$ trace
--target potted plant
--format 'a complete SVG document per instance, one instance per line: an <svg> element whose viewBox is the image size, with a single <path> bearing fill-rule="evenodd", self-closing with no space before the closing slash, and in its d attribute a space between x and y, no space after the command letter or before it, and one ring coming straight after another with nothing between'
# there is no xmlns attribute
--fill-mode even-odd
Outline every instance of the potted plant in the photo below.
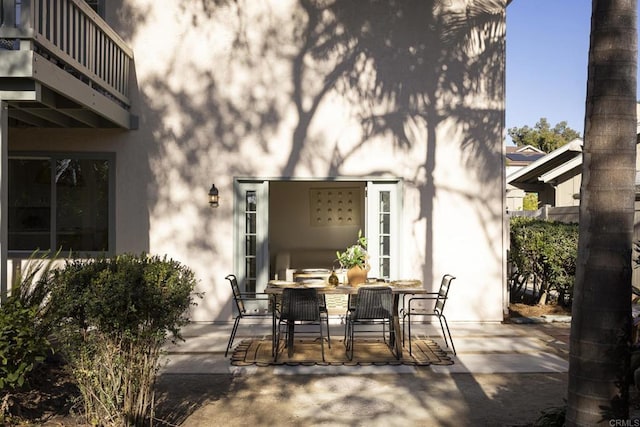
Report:
<svg viewBox="0 0 640 427"><path fill-rule="evenodd" d="M357 243L346 248L344 252L337 251L337 261L343 269L347 269L347 281L349 285L355 285L365 283L367 279L367 274L370 268L368 263L367 240L362 234L361 230L359 229Z"/></svg>

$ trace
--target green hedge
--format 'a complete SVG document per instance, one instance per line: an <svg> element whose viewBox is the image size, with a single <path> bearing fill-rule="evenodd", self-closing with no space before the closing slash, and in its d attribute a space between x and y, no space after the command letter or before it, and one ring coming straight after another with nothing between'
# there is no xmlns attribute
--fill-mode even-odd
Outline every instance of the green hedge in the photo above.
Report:
<svg viewBox="0 0 640 427"><path fill-rule="evenodd" d="M573 284L575 275L578 240L578 225L534 219L523 217L513 217L510 222L511 227L510 238L511 246L508 259L511 267L510 277L512 302L527 300L542 304L547 302L549 291L557 291L560 303L567 305L571 303L573 296Z"/></svg>

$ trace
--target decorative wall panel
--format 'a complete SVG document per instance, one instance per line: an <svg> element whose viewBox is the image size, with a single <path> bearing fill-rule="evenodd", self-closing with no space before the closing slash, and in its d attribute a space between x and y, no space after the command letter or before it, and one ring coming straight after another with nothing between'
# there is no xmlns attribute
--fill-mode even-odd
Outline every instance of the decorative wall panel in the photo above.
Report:
<svg viewBox="0 0 640 427"><path fill-rule="evenodd" d="M314 188L310 189L310 221L312 226L360 226L362 198L360 188L356 187L341 187L339 188Z"/></svg>

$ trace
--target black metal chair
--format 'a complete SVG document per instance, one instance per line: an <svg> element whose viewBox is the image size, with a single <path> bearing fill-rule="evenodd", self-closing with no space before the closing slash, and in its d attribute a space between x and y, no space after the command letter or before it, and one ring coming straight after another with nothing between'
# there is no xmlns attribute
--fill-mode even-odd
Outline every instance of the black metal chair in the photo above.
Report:
<svg viewBox="0 0 640 427"><path fill-rule="evenodd" d="M232 346L235 336L237 332L240 320L244 318L271 318L273 314L269 305L269 295L262 293L247 293L241 292L235 275L229 274L224 278L230 282L237 312L232 330L225 353L226 358Z"/></svg>
<svg viewBox="0 0 640 427"><path fill-rule="evenodd" d="M274 362L278 357L282 330L283 326L286 327L286 344L290 358L294 352L294 329L296 324L317 324L319 327L319 332L322 355L322 360L325 361L324 350L324 338L322 325L323 321L320 310L320 300L316 288L285 288L283 290L280 310L275 342L276 346L274 354Z"/></svg>
<svg viewBox="0 0 640 427"><path fill-rule="evenodd" d="M356 325L383 324L383 336L386 343L386 335L385 328L388 323L390 336L395 333L392 326L393 310L393 297L391 288L387 286L376 286L374 287L362 287L358 289L357 298L354 302L353 308L347 311L346 320L345 341L347 356L349 360L353 360L354 346L354 334ZM399 359L399 355L394 353L395 357ZM390 338L389 343L394 342Z"/></svg>
<svg viewBox="0 0 640 427"><path fill-rule="evenodd" d="M400 313L403 323L403 346L405 341L405 322L408 322L409 349L409 353L412 354L411 334L411 316L432 317L437 317L439 321L446 346L449 347L449 342L451 342L451 347L455 356L456 352L448 325L444 312L445 305L447 301L451 282L456 278L449 274L445 274L442 279L440 287L438 292L432 292L409 298L408 301L403 302L403 308ZM424 301L432 301L433 304L424 305Z"/></svg>
<svg viewBox="0 0 640 427"><path fill-rule="evenodd" d="M318 295L319 303L319 308L321 317L324 319L327 331L327 339L329 348L331 348L330 332L329 325L329 316L327 303L326 299L326 295L322 294L323 295Z"/></svg>
<svg viewBox="0 0 640 427"><path fill-rule="evenodd" d="M325 294L318 294L320 313L323 318L324 318L327 330L327 338L329 349L331 346L330 334L329 323L329 318L328 307ZM298 283L304 283L307 281L315 281L315 280L324 282L324 278L320 276L316 277L306 277L302 279L296 279L295 281Z"/></svg>
<svg viewBox="0 0 640 427"><path fill-rule="evenodd" d="M357 300L358 300L357 294L349 294L347 297L347 306L344 318L345 320L344 341L344 345L346 346L348 342L347 338L347 332L346 321L349 317L355 310L357 304Z"/></svg>
<svg viewBox="0 0 640 427"><path fill-rule="evenodd" d="M354 311L357 304L358 297L357 294L349 294L347 300L347 307L345 315L345 319L348 317L350 313ZM372 280L380 284L381 287L385 282L384 279L380 278L378 279L374 278L370 278L367 280ZM347 341L346 331L346 327L345 329L345 334L344 339L345 345Z"/></svg>

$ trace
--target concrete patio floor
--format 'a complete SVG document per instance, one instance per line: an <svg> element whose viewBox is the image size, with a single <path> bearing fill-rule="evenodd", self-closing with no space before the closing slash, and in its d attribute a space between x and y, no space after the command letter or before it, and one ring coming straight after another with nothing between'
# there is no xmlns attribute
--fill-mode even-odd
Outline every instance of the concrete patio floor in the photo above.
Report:
<svg viewBox="0 0 640 427"><path fill-rule="evenodd" d="M420 367L410 366L232 366L224 353L232 325L191 324L182 331L186 342L169 346L167 360L159 378L156 397L157 425L204 426L278 425L289 426L456 426L464 425L519 426L532 424L545 409L562 405L566 396L569 323L501 324L452 323L450 326L457 352L453 365ZM253 324L241 323L235 345L245 338L270 336L270 322ZM422 325L415 329L418 335L433 338L445 350L438 325ZM343 330L337 318L331 324L332 336L338 336Z"/></svg>
<svg viewBox="0 0 640 427"><path fill-rule="evenodd" d="M446 347L437 323L414 326L415 336L432 338L455 362L449 366L431 366L427 368L439 373L529 373L566 372L568 367L567 357L568 349L569 323L560 322L531 324L471 323L450 324L457 354L453 355L451 349ZM250 366L238 367L230 365L229 358L224 358L224 353L231 330L231 324L191 324L183 330L184 342L169 346L167 363L162 372L168 374L249 374L270 369L280 375L284 374L307 373L323 374L348 372L355 373L352 366L308 366L302 367L290 366L269 368ZM254 337L270 337L272 325L268 322L253 322L241 323L234 344L234 348L242 339ZM391 366L386 369L392 372L415 373L419 368L411 366ZM332 336L341 336L344 326L336 319L331 319ZM363 369L362 373L369 373L369 369ZM376 367L375 372L380 372L380 367Z"/></svg>

